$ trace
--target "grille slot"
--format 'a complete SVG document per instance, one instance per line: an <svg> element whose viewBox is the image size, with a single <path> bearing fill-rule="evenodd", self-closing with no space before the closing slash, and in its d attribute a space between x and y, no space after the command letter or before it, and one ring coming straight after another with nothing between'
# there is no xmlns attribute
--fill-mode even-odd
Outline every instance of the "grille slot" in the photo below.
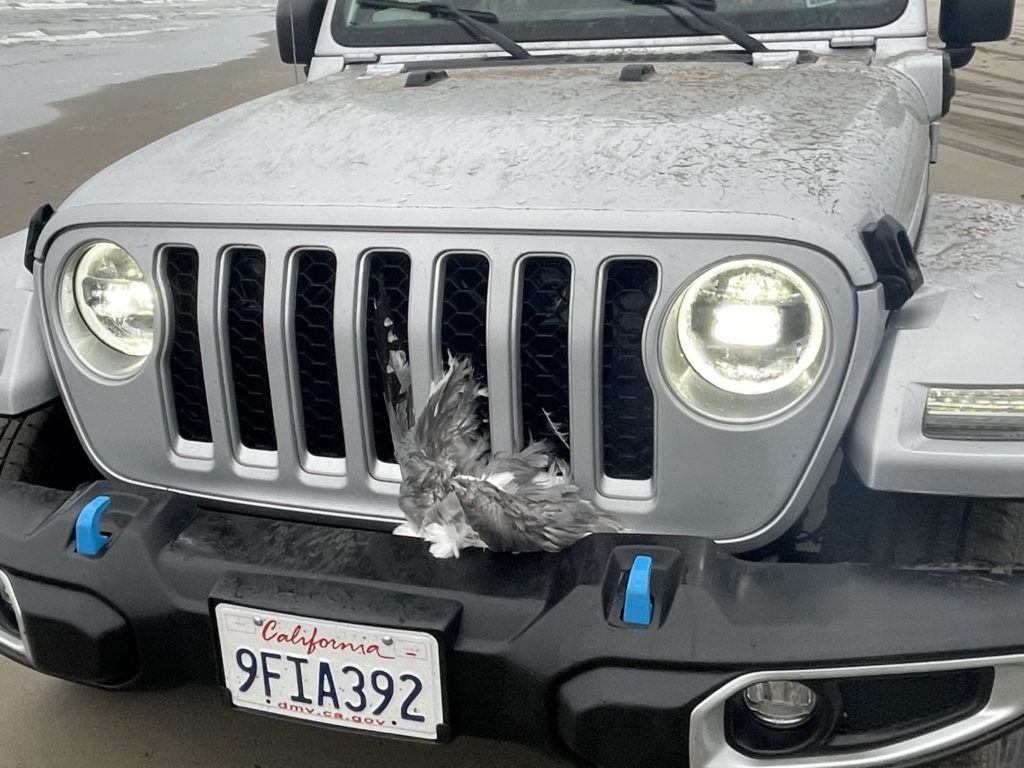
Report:
<svg viewBox="0 0 1024 768"><path fill-rule="evenodd" d="M408 336L407 331L410 282L410 260L407 254L399 252L375 252L370 254L367 275L366 314L365 323L370 407L375 455L382 462L395 463L395 452L384 395L385 375L388 353L387 331L383 322L387 317L391 322L390 331L397 337L393 343L395 347L408 351Z"/></svg>
<svg viewBox="0 0 1024 768"><path fill-rule="evenodd" d="M302 250L296 256L295 303L295 345L306 448L310 454L331 458L345 458L345 446L340 401L334 330L334 307L337 264L335 254L325 250Z"/></svg>
<svg viewBox="0 0 1024 768"><path fill-rule="evenodd" d="M601 348L602 380L602 441L604 474L611 478L631 480L649 480L653 475L654 452L653 443L653 427L654 411L653 396L643 363L643 330L657 288L658 274L656 265L649 260L614 260L607 269L604 294Z"/></svg>
<svg viewBox="0 0 1024 768"><path fill-rule="evenodd" d="M569 399L569 320L570 316L572 267L567 258L555 256L530 257L523 263L519 347L522 414L521 427L525 441L547 440L553 451L568 461L570 450L556 431L567 440L570 432Z"/></svg>
<svg viewBox="0 0 1024 768"><path fill-rule="evenodd" d="M446 366L449 353L458 358L469 358L472 362L475 374L481 382L487 382L486 330L489 264L484 255L468 253L464 254L450 254L445 261L443 297L440 332L442 353ZM480 421L488 424L487 400L482 398L478 400Z"/></svg>
<svg viewBox="0 0 1024 768"><path fill-rule="evenodd" d="M164 253L166 275L172 303L174 328L169 358L169 369L178 433L185 440L210 443L212 438L198 328L198 253L194 248L174 246L166 249Z"/></svg>
<svg viewBox="0 0 1024 768"><path fill-rule="evenodd" d="M228 253L229 261L227 295L227 332L237 420L240 442L244 447L256 450L273 451L277 449L267 362L267 353L264 332L264 290L266 266L264 254L260 250L249 248L233 248Z"/></svg>

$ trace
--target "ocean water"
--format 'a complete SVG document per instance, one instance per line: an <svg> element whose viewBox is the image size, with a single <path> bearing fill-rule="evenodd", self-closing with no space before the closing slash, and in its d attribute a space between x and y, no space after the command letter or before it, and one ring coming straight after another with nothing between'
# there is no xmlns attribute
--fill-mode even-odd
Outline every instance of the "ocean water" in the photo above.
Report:
<svg viewBox="0 0 1024 768"><path fill-rule="evenodd" d="M262 13L270 15L274 7L272 0L0 0L0 47L33 46L52 44L83 44L87 45L170 32L178 32L202 27L209 21L226 17Z"/></svg>
<svg viewBox="0 0 1024 768"><path fill-rule="evenodd" d="M267 35L274 30L276 0L0 0L0 151L4 135L42 124L59 116L61 102L109 85L165 73L194 70L247 56L268 43Z"/></svg>

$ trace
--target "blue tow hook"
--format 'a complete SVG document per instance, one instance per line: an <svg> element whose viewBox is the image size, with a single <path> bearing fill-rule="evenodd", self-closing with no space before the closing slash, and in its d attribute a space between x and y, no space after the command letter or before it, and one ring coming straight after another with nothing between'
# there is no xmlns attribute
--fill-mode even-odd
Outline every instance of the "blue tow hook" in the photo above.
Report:
<svg viewBox="0 0 1024 768"><path fill-rule="evenodd" d="M111 502L110 496L97 496L85 505L79 514L76 524L76 552L85 556L94 557L102 553L110 538L99 531L102 517Z"/></svg>
<svg viewBox="0 0 1024 768"><path fill-rule="evenodd" d="M630 570L627 582L623 615L623 621L628 624L647 626L651 624L653 616L653 604L651 592L651 578L653 561L650 556L641 555L636 557Z"/></svg>

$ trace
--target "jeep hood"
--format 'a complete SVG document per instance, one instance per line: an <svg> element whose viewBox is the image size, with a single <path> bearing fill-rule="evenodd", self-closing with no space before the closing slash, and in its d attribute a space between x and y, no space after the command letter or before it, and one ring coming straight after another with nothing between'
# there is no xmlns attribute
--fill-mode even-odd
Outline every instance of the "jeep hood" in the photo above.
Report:
<svg viewBox="0 0 1024 768"><path fill-rule="evenodd" d="M189 210L223 208L224 223L269 222L268 208L322 207L325 225L359 220L359 208L393 209L393 224L402 225L403 210L434 209L441 225L453 209L480 226L503 226L502 210L664 213L707 211L777 215L851 233L888 212L910 225L919 216L928 163L928 118L922 96L912 81L888 67L827 59L782 70L758 69L740 62L660 62L654 75L641 82L620 82L621 64L569 63L452 68L448 78L424 87L406 87L405 73L368 75L349 71L295 87L224 112L148 146L102 172L73 195L65 206L118 205L148 211L147 220L189 221ZM613 231L616 219L604 217Z"/></svg>

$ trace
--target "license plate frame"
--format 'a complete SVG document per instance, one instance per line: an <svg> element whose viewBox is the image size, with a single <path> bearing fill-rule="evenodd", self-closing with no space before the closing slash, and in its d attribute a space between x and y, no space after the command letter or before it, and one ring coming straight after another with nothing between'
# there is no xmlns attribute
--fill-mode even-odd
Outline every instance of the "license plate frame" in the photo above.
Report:
<svg viewBox="0 0 1024 768"><path fill-rule="evenodd" d="M450 732L448 723L443 639L429 631L357 623L281 612L220 601L214 607L213 616L221 679L233 706L242 710L388 737L435 741L445 740Z"/></svg>

